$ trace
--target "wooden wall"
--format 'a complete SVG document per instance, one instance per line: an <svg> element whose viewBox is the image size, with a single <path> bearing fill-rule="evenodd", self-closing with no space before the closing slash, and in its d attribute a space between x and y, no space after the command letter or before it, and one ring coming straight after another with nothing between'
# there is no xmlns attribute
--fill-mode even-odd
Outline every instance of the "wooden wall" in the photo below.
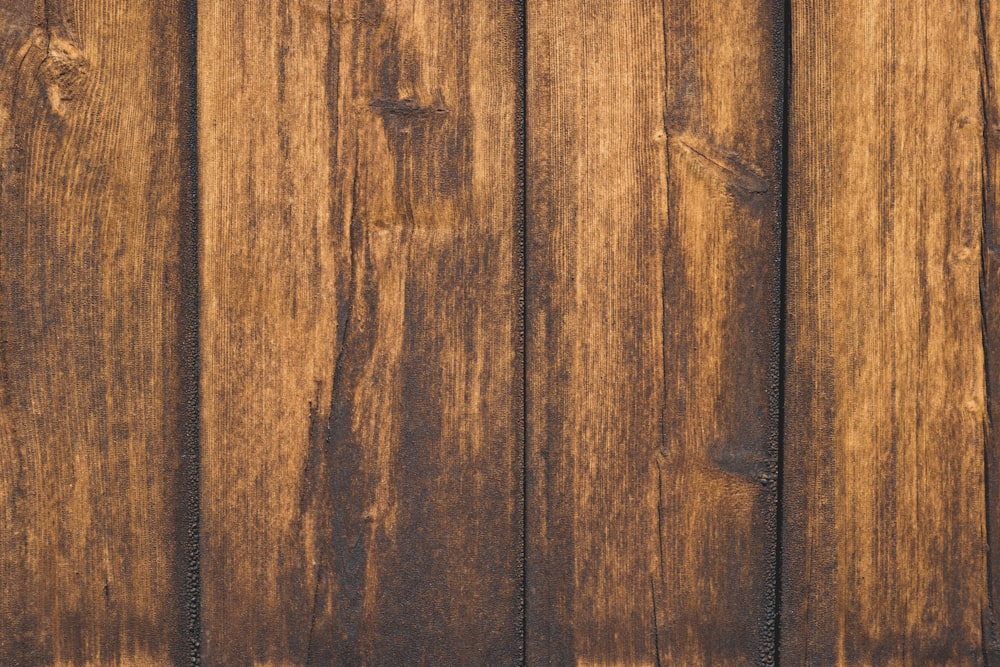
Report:
<svg viewBox="0 0 1000 667"><path fill-rule="evenodd" d="M1000 10L997 0L734 0L723 5L707 0L344 0L133 2L126 0L0 0L0 666L177 665L1000 665L1000 438L991 421L1000 411Z"/></svg>

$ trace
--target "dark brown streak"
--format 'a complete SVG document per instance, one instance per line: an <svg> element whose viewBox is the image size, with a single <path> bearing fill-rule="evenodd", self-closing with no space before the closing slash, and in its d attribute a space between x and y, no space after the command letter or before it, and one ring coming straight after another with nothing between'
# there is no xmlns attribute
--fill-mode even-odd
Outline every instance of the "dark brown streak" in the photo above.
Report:
<svg viewBox="0 0 1000 667"><path fill-rule="evenodd" d="M372 101L369 106L373 109L383 114L411 118L418 118L436 115L445 115L450 113L450 109L442 106L422 106L414 99L409 97L401 99L380 98Z"/></svg>
<svg viewBox="0 0 1000 667"><path fill-rule="evenodd" d="M347 329L351 322L358 282L359 262L357 256L357 247L361 229L355 229L360 223L354 209L358 196L358 173L360 165L360 154L356 153L351 189L351 217L348 227L349 265L350 279L345 304L338 316L337 329L337 352L334 365L331 386L331 402L328 419L332 422L336 400L343 381L343 364L347 342ZM314 630L324 560L321 554L316 567L312 608L306 647L306 667L311 665ZM327 446L332 426L331 422L322 434L318 434L313 444L314 453L318 447ZM305 491L305 477L304 479L303 502Z"/></svg>
<svg viewBox="0 0 1000 667"><path fill-rule="evenodd" d="M51 58L52 30L52 22L49 4L49 0L41 0L42 10L42 23L41 28L45 36L44 56L39 65L39 69Z"/></svg>
<svg viewBox="0 0 1000 667"><path fill-rule="evenodd" d="M670 357L670 352L668 348L667 315L667 265L665 255L661 263L661 308L662 318L661 327L663 370L664 378L668 377L667 370L667 361ZM666 218L665 223L666 229L664 245L673 229L670 213L671 209L669 198L671 178L671 148L669 139L671 130L665 113L664 120L664 132L667 139L664 145L666 188ZM662 454L666 454L669 450L667 443L666 423L667 389L667 383L663 382L664 387L661 399L661 412L660 427L661 431L660 450ZM667 0L662 0L661 5L663 28L663 40L664 64L665 68L669 62L668 43L668 13ZM669 107L668 93L669 81L664 84L665 96L665 106ZM656 460L657 468L660 471L660 461ZM662 570L662 540L661 542L661 572ZM658 492L662 495L662 484ZM657 511L659 517L660 511L658 506Z"/></svg>
<svg viewBox="0 0 1000 667"><path fill-rule="evenodd" d="M42 28L46 36L47 43L51 41L51 25L49 5L48 0L41 0L42 12ZM46 53L48 50L46 47Z"/></svg>
<svg viewBox="0 0 1000 667"><path fill-rule="evenodd" d="M14 123L16 105L19 100L20 83L25 61L33 48L37 48L34 42L34 31L30 31L28 39L28 43L15 71L9 116L9 122ZM40 27L45 36L45 44L42 48L43 56L36 65L32 77L37 79L42 66L47 58L51 41L51 34L49 26L47 3L43 0L43 23ZM2 174L0 174L0 182L2 182Z"/></svg>
<svg viewBox="0 0 1000 667"><path fill-rule="evenodd" d="M659 573L661 586L665 579L664 575L665 559L663 548L662 526L663 522L663 493L661 455L657 455L655 464L657 472L656 478L657 482L657 500L656 515L657 519L656 536L659 555ZM656 602L656 587L651 575L651 587L654 633L654 647L656 655L655 667L661 667L659 636L659 627Z"/></svg>
<svg viewBox="0 0 1000 667"><path fill-rule="evenodd" d="M307 637L305 660L304 667L311 667L312 663L312 642L315 625L316 612L318 604L318 600L320 587L320 583L322 576L322 570L318 565L315 574L315 581L313 594L312 609L310 615L309 627Z"/></svg>
<svg viewBox="0 0 1000 667"><path fill-rule="evenodd" d="M529 305L527 245L528 241L528 162L527 91L528 87L527 34L527 0L519 0L517 4L518 24L517 47L519 51L516 119L518 136L517 171L518 203L520 210L518 248L520 280L518 336L521 375L519 428L521 464L520 507L521 514L519 567L520 571L519 594L519 613L520 635L518 662L519 667L525 667L527 660L528 634L528 493L529 449L528 362L527 314Z"/></svg>
<svg viewBox="0 0 1000 667"><path fill-rule="evenodd" d="M664 571L665 565L665 557L663 549L662 529L663 521L663 501L662 464L662 456L658 456L656 461L657 475L657 524L657 528L656 533L660 559L660 578L661 584L665 579Z"/></svg>
<svg viewBox="0 0 1000 667"><path fill-rule="evenodd" d="M24 48L24 51L15 70L15 77L13 82L12 99L10 111L11 120L13 120L14 114L14 104L17 99L20 86L19 86L21 74L23 70L25 60L27 59L28 55L35 46L32 33L29 33L28 41Z"/></svg>
<svg viewBox="0 0 1000 667"><path fill-rule="evenodd" d="M986 558L986 606L982 614L982 647L984 664L990 666L1000 663L1000 651L997 644L996 619L994 605L993 559L995 534L992 528L995 512L991 505L991 491L992 480L997 471L993 469L991 451L992 409L989 355L990 331L989 309L986 302L991 287L988 254L991 249L992 234L995 223L993 216L992 205L995 200L992 182L993 169L990 150L990 136L992 121L990 110L993 101L992 76L986 20L985 0L980 0L977 4L979 22L978 26L982 58L981 67L980 90L981 114L983 125L981 191L981 223L979 300L981 319L981 343L983 358L983 373L985 392L985 410L983 418L983 452Z"/></svg>
<svg viewBox="0 0 1000 667"><path fill-rule="evenodd" d="M9 121L13 124L15 117L16 106L19 99L20 81L25 62L34 46L33 39L29 37L29 41L23 49L23 53L15 70L9 115ZM0 185L3 181L3 173L0 171ZM36 67L35 73L37 74L38 68Z"/></svg>
<svg viewBox="0 0 1000 667"><path fill-rule="evenodd" d="M668 281L666 252L661 258L661 332L663 387L661 399L660 422L660 448L654 459L656 470L657 496L656 519L656 537L659 556L659 569L660 585L664 585L665 557L662 534L663 516L663 499L662 466L664 458L668 452L666 411L668 403L668 391L666 379L668 375L667 361L670 357L667 315L668 301L667 287ZM663 245L668 246L670 234L674 231L671 216L670 188L671 184L671 129L667 120L669 114L664 114L664 133L667 139L664 144L666 215ZM664 91L664 107L669 110L669 44L668 9L667 0L661 0L661 9L664 70L665 74ZM656 655L655 667L661 667L659 636L659 623L656 605L656 590L654 585L651 591L652 597L654 632L654 648Z"/></svg>
<svg viewBox="0 0 1000 667"><path fill-rule="evenodd" d="M778 279L777 302L776 380L774 389L776 402L775 439L775 477L774 550L772 587L773 593L771 646L772 664L778 667L781 661L781 642L784 548L786 541L784 508L785 488L786 360L789 303L788 288L790 129L792 86L792 0L782 0L782 75L780 173Z"/></svg>
<svg viewBox="0 0 1000 667"><path fill-rule="evenodd" d="M655 667L662 667L661 663L658 625L655 584L652 575L650 575L650 591L652 602L652 619L654 631L654 641L655 663Z"/></svg>

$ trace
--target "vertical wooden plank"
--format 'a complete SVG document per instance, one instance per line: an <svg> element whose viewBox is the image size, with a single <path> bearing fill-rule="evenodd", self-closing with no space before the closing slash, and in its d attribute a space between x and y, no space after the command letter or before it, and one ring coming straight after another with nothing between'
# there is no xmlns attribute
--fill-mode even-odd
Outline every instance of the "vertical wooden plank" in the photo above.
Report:
<svg viewBox="0 0 1000 667"><path fill-rule="evenodd" d="M659 455L661 578L657 606L663 664L772 664L775 645L778 448L780 291L784 53L784 7L781 0L743 0L727 3L725 12L712 0L666 3L668 206L663 286L665 390L662 449Z"/></svg>
<svg viewBox="0 0 1000 667"><path fill-rule="evenodd" d="M896 0L792 1L793 76L790 121L787 380L781 662L787 665L982 664L987 585L983 468L986 409L980 288L983 190L983 128L979 10L976 3Z"/></svg>
<svg viewBox="0 0 1000 667"><path fill-rule="evenodd" d="M205 0L199 12L199 94L202 194L203 620L207 664L516 664L519 653L521 518L521 360L519 352L518 161L518 19L513 4L492 0L250 3Z"/></svg>
<svg viewBox="0 0 1000 667"><path fill-rule="evenodd" d="M528 4L527 404L528 408L527 648L528 664L770 664L774 644L781 166L782 6L770 0L732 2L724 14L710 2L676 3L589 0L578 5L542 0Z"/></svg>
<svg viewBox="0 0 1000 667"><path fill-rule="evenodd" d="M197 418L185 401L182 379L192 360L182 351L185 335L194 325L184 307L184 253L190 246L194 221L187 199L192 191L187 129L192 71L185 9L182 4L79 0L10 0L0 11L0 410L0 665L144 665L190 663L188 566L189 514L186 510L184 443Z"/></svg>

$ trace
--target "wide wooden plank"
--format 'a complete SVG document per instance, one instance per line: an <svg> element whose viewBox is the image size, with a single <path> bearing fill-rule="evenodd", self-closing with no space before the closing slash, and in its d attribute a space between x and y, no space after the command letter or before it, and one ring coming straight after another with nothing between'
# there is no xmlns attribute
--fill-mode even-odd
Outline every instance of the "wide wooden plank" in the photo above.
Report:
<svg viewBox="0 0 1000 667"><path fill-rule="evenodd" d="M521 402L518 132L519 28L515 5L497 0L252 3L206 0L199 3L198 42L202 228L202 514L203 630L206 663L288 665L516 664L520 652Z"/></svg>
<svg viewBox="0 0 1000 667"><path fill-rule="evenodd" d="M905 0L848 0L844 2L792 0L792 66L789 157L787 360L781 654L782 665L972 665L984 662L983 622L988 620L984 482L984 436L987 424L980 284L982 264L984 137L980 9L975 2Z"/></svg>
<svg viewBox="0 0 1000 667"><path fill-rule="evenodd" d="M150 3L119 0L7 0L0 10L0 391L0 665L157 665L190 663L194 644L196 568L189 568L196 541L196 495L189 493L197 445L196 385L183 386L195 363L192 341L198 296L193 292L194 224L189 133L193 44L183 3Z"/></svg>
<svg viewBox="0 0 1000 667"><path fill-rule="evenodd" d="M774 646L778 404L778 352L781 172L782 6L771 0L741 0L718 12L718 4L588 0L578 5L544 0L528 3L527 405L528 409L527 664L635 665L644 664L769 664Z"/></svg>

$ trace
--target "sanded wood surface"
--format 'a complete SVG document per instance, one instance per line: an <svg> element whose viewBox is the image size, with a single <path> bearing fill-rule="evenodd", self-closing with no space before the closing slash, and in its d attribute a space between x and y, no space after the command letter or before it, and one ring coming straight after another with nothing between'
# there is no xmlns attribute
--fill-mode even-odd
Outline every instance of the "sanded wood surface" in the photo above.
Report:
<svg viewBox="0 0 1000 667"><path fill-rule="evenodd" d="M1000 226L1000 0L734 0L722 6L707 0L348 0L129 2L122 0L0 0L0 667L426 665L964 665L1000 666L1000 428Z"/></svg>
<svg viewBox="0 0 1000 667"><path fill-rule="evenodd" d="M203 627L206 663L290 665L516 664L520 655L521 397L518 154L518 18L512 6L486 0L438 3L405 2L243 3L207 0L200 3L198 39L202 270L202 511Z"/></svg>
<svg viewBox="0 0 1000 667"><path fill-rule="evenodd" d="M188 485L195 412L183 385L193 383L190 337L198 299L186 274L194 249L188 125L193 71L187 44L187 16L177 4L112 1L9 0L0 5L0 347L0 664L13 666L185 664L196 649L189 633L197 611L190 576L197 577L197 561L189 562L192 499L198 491Z"/></svg>
<svg viewBox="0 0 1000 667"><path fill-rule="evenodd" d="M982 304L995 301L995 281L984 276L983 234L985 213L992 219L996 204L984 195L984 150L982 16L976 3L891 1L793 2L788 202L787 356L781 654L784 665L977 665L986 657L983 629L989 626L984 478L984 437L990 431L983 362L1000 350L984 350Z"/></svg>

